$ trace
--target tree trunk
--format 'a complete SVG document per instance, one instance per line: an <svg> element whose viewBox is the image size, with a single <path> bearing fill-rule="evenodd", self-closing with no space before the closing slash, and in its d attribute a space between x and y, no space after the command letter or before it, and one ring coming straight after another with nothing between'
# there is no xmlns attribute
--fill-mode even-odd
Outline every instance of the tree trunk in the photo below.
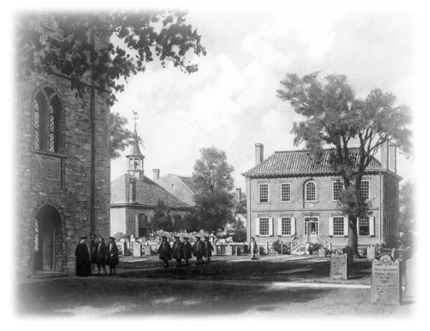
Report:
<svg viewBox="0 0 430 331"><path fill-rule="evenodd" d="M348 221L349 219L349 225L348 242L348 246L352 248L354 257L361 257L358 251L358 234L357 230L356 217L349 216Z"/></svg>

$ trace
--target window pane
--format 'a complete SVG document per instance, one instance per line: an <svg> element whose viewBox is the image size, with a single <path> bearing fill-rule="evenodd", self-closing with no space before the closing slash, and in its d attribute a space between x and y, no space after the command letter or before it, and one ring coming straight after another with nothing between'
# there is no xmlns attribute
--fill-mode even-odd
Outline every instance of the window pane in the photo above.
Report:
<svg viewBox="0 0 430 331"><path fill-rule="evenodd" d="M333 234L336 235L344 235L344 218L342 217L334 217L333 220Z"/></svg>
<svg viewBox="0 0 430 331"><path fill-rule="evenodd" d="M282 218L282 235L291 235L291 218Z"/></svg>
<svg viewBox="0 0 430 331"><path fill-rule="evenodd" d="M315 201L316 199L316 188L314 183L312 182L310 182L306 184L306 201Z"/></svg>
<svg viewBox="0 0 430 331"><path fill-rule="evenodd" d="M281 189L281 201L291 201L291 195L290 188L290 184L282 184Z"/></svg>
<svg viewBox="0 0 430 331"><path fill-rule="evenodd" d="M360 187L360 191L361 197L367 200L369 199L369 181L362 181Z"/></svg>
<svg viewBox="0 0 430 331"><path fill-rule="evenodd" d="M359 230L359 235L369 235L370 233L369 228L370 230L370 226L369 219L368 217L360 217L359 220L359 227L358 232Z"/></svg>
<svg viewBox="0 0 430 331"><path fill-rule="evenodd" d="M339 191L343 189L343 182L333 182L333 200L335 201L339 200Z"/></svg>
<svg viewBox="0 0 430 331"><path fill-rule="evenodd" d="M269 235L269 218L260 218L260 235Z"/></svg>
<svg viewBox="0 0 430 331"><path fill-rule="evenodd" d="M260 189L260 202L268 202L268 184L260 184L259 191Z"/></svg>

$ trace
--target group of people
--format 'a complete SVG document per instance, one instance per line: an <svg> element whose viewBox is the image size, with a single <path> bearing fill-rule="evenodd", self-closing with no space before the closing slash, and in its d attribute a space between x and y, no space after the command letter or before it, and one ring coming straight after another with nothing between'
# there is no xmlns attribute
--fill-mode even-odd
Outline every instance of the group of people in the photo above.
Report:
<svg viewBox="0 0 430 331"><path fill-rule="evenodd" d="M88 249L86 242L87 236L81 236L75 251L76 261L76 276L85 277L92 274L92 264L97 265L97 276L101 276L101 267L104 271L104 275L107 275L106 269L106 265L110 266L110 271L109 275L113 275L116 274L116 267L119 263L118 249L114 237L110 237L110 243L106 246L104 238L96 239L97 235L91 232L90 237L91 240L90 245L90 252Z"/></svg>
<svg viewBox="0 0 430 331"><path fill-rule="evenodd" d="M204 241L201 241L201 237L197 237L195 242L193 246L191 244L188 237L184 237L184 242L182 242L178 236L174 236L175 240L172 247L167 240L167 236L162 236L162 241L158 250L159 257L164 263L165 268L169 267L169 262L172 258L176 260L176 267L189 266L190 264L189 260L192 259L192 255L196 256L197 261L197 265L203 264L204 262L203 258L205 258L207 263L210 263L210 258L214 249L210 241L208 236L204 236ZM184 260L185 264L182 264L182 260Z"/></svg>

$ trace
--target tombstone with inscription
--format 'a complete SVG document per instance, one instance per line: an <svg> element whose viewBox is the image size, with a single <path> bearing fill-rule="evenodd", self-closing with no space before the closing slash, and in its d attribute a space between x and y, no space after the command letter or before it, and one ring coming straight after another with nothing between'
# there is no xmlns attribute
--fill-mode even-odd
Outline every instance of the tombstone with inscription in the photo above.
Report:
<svg viewBox="0 0 430 331"><path fill-rule="evenodd" d="M141 248L141 244L138 242L134 242L133 245L133 257L141 257L141 252L142 254Z"/></svg>
<svg viewBox="0 0 430 331"><path fill-rule="evenodd" d="M415 293L414 281L415 277L414 278L415 270L415 258L413 257L406 260L405 283L405 296L408 297L413 297Z"/></svg>
<svg viewBox="0 0 430 331"><path fill-rule="evenodd" d="M371 260L375 259L376 255L376 250L375 246L371 245L372 246L367 247L367 259Z"/></svg>
<svg viewBox="0 0 430 331"><path fill-rule="evenodd" d="M333 279L348 279L348 273L347 254L345 253L340 249L336 250L335 254L331 254L330 267L330 278Z"/></svg>
<svg viewBox="0 0 430 331"><path fill-rule="evenodd" d="M320 248L318 251L318 257L321 258L325 258L326 252L325 253L325 248Z"/></svg>
<svg viewBox="0 0 430 331"><path fill-rule="evenodd" d="M397 260L393 261L390 255L384 255L378 260L373 260L372 265L371 290L371 303L378 303L388 305L400 305L402 296L400 262Z"/></svg>
<svg viewBox="0 0 430 331"><path fill-rule="evenodd" d="M150 256L151 254L151 246L149 245L145 245L144 248L144 255L146 256Z"/></svg>

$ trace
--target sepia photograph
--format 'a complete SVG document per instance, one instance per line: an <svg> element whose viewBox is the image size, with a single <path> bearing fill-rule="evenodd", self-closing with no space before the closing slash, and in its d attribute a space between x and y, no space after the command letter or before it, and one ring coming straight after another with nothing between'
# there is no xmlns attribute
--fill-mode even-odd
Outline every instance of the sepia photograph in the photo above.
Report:
<svg viewBox="0 0 430 331"><path fill-rule="evenodd" d="M4 141L8 141L4 163L6 219L6 278L3 282L10 291L7 312L11 321L55 323L69 329L78 326L67 322L95 322L122 327L133 321L130 327L169 328L184 320L177 328L205 327L219 329L314 327L343 324L350 329L417 326L426 302L426 267L417 263L425 259L425 219L417 195L425 196L424 166L428 164L426 90L429 51L425 7L419 2L272 1L262 2L133 1L87 4L79 2L72 4L9 5L5 27L10 52L4 60L10 99L4 120Z"/></svg>

